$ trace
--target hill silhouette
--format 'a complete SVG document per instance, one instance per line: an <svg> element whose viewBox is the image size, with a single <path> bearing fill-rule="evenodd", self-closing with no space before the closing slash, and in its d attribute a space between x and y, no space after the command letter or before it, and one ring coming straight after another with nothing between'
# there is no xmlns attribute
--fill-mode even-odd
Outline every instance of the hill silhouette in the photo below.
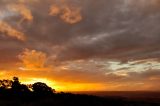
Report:
<svg viewBox="0 0 160 106"><path fill-rule="evenodd" d="M159 106L160 104L159 102L147 101L143 101L129 100L125 98L121 97L104 97L106 98L96 96L80 94L65 93L63 92L58 93L53 89L43 82L35 82L34 84L24 85L26 84L21 84L18 77L13 77L13 79L11 80L6 79L2 80L0 80L0 106Z"/></svg>

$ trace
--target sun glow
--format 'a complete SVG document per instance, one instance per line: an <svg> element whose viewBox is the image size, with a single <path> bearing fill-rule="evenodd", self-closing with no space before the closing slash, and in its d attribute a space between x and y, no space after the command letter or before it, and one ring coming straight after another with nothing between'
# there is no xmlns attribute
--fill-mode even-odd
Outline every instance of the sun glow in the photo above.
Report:
<svg viewBox="0 0 160 106"><path fill-rule="evenodd" d="M31 78L27 79L22 79L21 83L26 84L34 84L36 82L41 82L46 83L46 84L54 89L59 92L60 91L90 91L91 89L91 87L93 91L97 91L100 87L101 89L105 89L103 85L101 84L84 83L80 83L64 82L60 82L52 81L46 78ZM98 89L96 89L97 87Z"/></svg>
<svg viewBox="0 0 160 106"><path fill-rule="evenodd" d="M55 82L51 81L46 78L27 78L29 79L25 79L23 80L22 78L22 83L27 84L34 84L36 82L42 82L47 84L48 86L56 88L55 87Z"/></svg>

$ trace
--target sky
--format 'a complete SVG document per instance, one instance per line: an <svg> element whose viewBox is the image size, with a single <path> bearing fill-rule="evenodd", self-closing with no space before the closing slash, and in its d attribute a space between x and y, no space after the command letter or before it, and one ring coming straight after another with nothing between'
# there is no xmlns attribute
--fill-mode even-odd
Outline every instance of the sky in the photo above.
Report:
<svg viewBox="0 0 160 106"><path fill-rule="evenodd" d="M14 76L18 76L22 83L33 83L39 81L44 82L58 91L140 91L160 91L160 44L159 46L160 38L160 0L97 0L99 1L91 0L0 0L0 79L10 79Z"/></svg>

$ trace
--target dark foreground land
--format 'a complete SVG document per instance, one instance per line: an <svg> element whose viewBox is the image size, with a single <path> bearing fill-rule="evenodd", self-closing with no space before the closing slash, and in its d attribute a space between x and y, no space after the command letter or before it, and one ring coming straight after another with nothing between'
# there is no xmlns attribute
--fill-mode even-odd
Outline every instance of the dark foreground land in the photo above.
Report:
<svg viewBox="0 0 160 106"><path fill-rule="evenodd" d="M72 94L73 93L56 93L55 90L45 84L46 83L38 82L29 85L21 84L18 78L19 77L13 77L13 80L0 80L0 106L160 106L160 93L158 92L149 92L151 93L145 92L96 92L87 92L89 93L81 92L80 94L76 93ZM92 95L96 95L97 96L92 96Z"/></svg>
<svg viewBox="0 0 160 106"><path fill-rule="evenodd" d="M29 94L25 94L0 96L0 106L160 106L160 99L146 99L132 98L112 96L108 96L102 97L87 95L78 94L64 93L57 93L44 95L40 94L31 93Z"/></svg>

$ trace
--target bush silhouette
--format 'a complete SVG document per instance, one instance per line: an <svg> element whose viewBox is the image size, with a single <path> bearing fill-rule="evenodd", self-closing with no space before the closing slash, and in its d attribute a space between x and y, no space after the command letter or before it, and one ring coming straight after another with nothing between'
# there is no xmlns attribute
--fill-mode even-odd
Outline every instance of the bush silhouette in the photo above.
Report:
<svg viewBox="0 0 160 106"><path fill-rule="evenodd" d="M56 90L52 90L52 88L48 86L44 83L40 82L37 82L33 84L32 87L33 92L37 93L38 94L50 94L54 92Z"/></svg>

